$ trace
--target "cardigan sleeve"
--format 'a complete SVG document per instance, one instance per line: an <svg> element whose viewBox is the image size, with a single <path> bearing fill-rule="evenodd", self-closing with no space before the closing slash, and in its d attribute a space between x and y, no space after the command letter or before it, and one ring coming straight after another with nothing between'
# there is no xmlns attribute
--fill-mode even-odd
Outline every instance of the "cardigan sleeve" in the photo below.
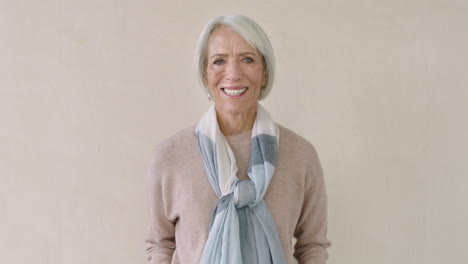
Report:
<svg viewBox="0 0 468 264"><path fill-rule="evenodd" d="M304 193L304 197L301 214L298 221L294 234L297 241L294 247L295 251L294 255L300 264L325 264L328 257L327 249L331 244L327 237L327 199L322 169L320 163L315 147L311 146L308 158L309 162L307 167L305 183L306 188Z"/></svg>
<svg viewBox="0 0 468 264"><path fill-rule="evenodd" d="M145 242L148 262L152 264L170 264L172 260L172 256L176 247L175 238L175 222L169 219L166 214L166 206L164 202L164 194L163 190L164 180L164 169L169 164L165 164L164 152L157 148L153 152L149 164L147 172L147 191L149 215L149 226Z"/></svg>

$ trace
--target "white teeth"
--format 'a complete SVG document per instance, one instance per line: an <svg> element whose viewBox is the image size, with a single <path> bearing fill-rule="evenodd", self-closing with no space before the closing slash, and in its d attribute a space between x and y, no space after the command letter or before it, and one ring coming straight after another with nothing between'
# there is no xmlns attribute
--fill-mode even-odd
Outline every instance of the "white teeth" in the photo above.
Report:
<svg viewBox="0 0 468 264"><path fill-rule="evenodd" d="M224 92L229 95L232 96L238 96L244 92L247 88L237 89L228 89L224 88Z"/></svg>

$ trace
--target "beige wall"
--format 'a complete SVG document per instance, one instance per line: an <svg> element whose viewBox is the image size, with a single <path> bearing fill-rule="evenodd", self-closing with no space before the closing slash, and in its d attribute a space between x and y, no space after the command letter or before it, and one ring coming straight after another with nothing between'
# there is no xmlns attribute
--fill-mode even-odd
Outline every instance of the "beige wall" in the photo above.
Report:
<svg viewBox="0 0 468 264"><path fill-rule="evenodd" d="M144 187L144 178L150 151L160 140L197 121L208 107L207 99L197 85L192 66L192 57L197 37L205 23L216 15L234 13L246 14L256 20L270 36L277 55L278 77L272 94L264 103L276 120L306 137L317 146L326 176L329 198L329 236L333 243L329 263L366 264L467 263L468 225L468 105L468 1L418 1L267 1L186 1L62 0L26 1L0 0L0 263L74 264L145 263L143 243L147 221Z"/></svg>

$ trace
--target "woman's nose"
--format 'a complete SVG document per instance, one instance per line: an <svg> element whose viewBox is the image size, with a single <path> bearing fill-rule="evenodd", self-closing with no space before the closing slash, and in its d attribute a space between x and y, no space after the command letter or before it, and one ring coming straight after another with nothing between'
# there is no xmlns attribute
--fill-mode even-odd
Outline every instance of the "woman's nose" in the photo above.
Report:
<svg viewBox="0 0 468 264"><path fill-rule="evenodd" d="M239 64L235 62L231 62L230 64L229 62L226 68L226 76L228 80L234 81L240 79L242 76L241 70Z"/></svg>

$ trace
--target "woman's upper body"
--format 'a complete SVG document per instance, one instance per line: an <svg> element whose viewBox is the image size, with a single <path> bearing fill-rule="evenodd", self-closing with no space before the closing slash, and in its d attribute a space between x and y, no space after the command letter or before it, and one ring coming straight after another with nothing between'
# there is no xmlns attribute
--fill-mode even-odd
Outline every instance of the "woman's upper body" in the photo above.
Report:
<svg viewBox="0 0 468 264"><path fill-rule="evenodd" d="M198 145L194 127L190 127L163 141L155 149L152 155L148 171L150 227L146 241L149 263L167 264L171 263L198 264L209 232L210 219L218 198L210 186ZM277 165L264 199L274 219L288 264L295 263L291 243L293 237L297 238L295 256L299 263L325 263L327 256L326 249L330 244L326 237L327 223L327 203L323 175L318 156L314 148L308 141L286 128L280 126L280 135ZM238 165L238 178L247 179L247 169L250 158L250 130L238 135L225 137L234 152Z"/></svg>
<svg viewBox="0 0 468 264"><path fill-rule="evenodd" d="M306 140L283 127L276 125L264 108L258 106L258 100L263 99L270 91L274 76L274 58L272 48L267 36L254 21L244 16L236 15L216 18L207 25L201 35L196 54L199 77L214 105L196 127L189 128L162 142L154 151L148 172L150 227L147 239L148 256L151 263L237 263L241 261L245 263L294 263L291 239L297 237L294 255L300 263L325 263L327 256L326 249L330 244L326 237L327 224L325 187L321 167L314 147Z"/></svg>

